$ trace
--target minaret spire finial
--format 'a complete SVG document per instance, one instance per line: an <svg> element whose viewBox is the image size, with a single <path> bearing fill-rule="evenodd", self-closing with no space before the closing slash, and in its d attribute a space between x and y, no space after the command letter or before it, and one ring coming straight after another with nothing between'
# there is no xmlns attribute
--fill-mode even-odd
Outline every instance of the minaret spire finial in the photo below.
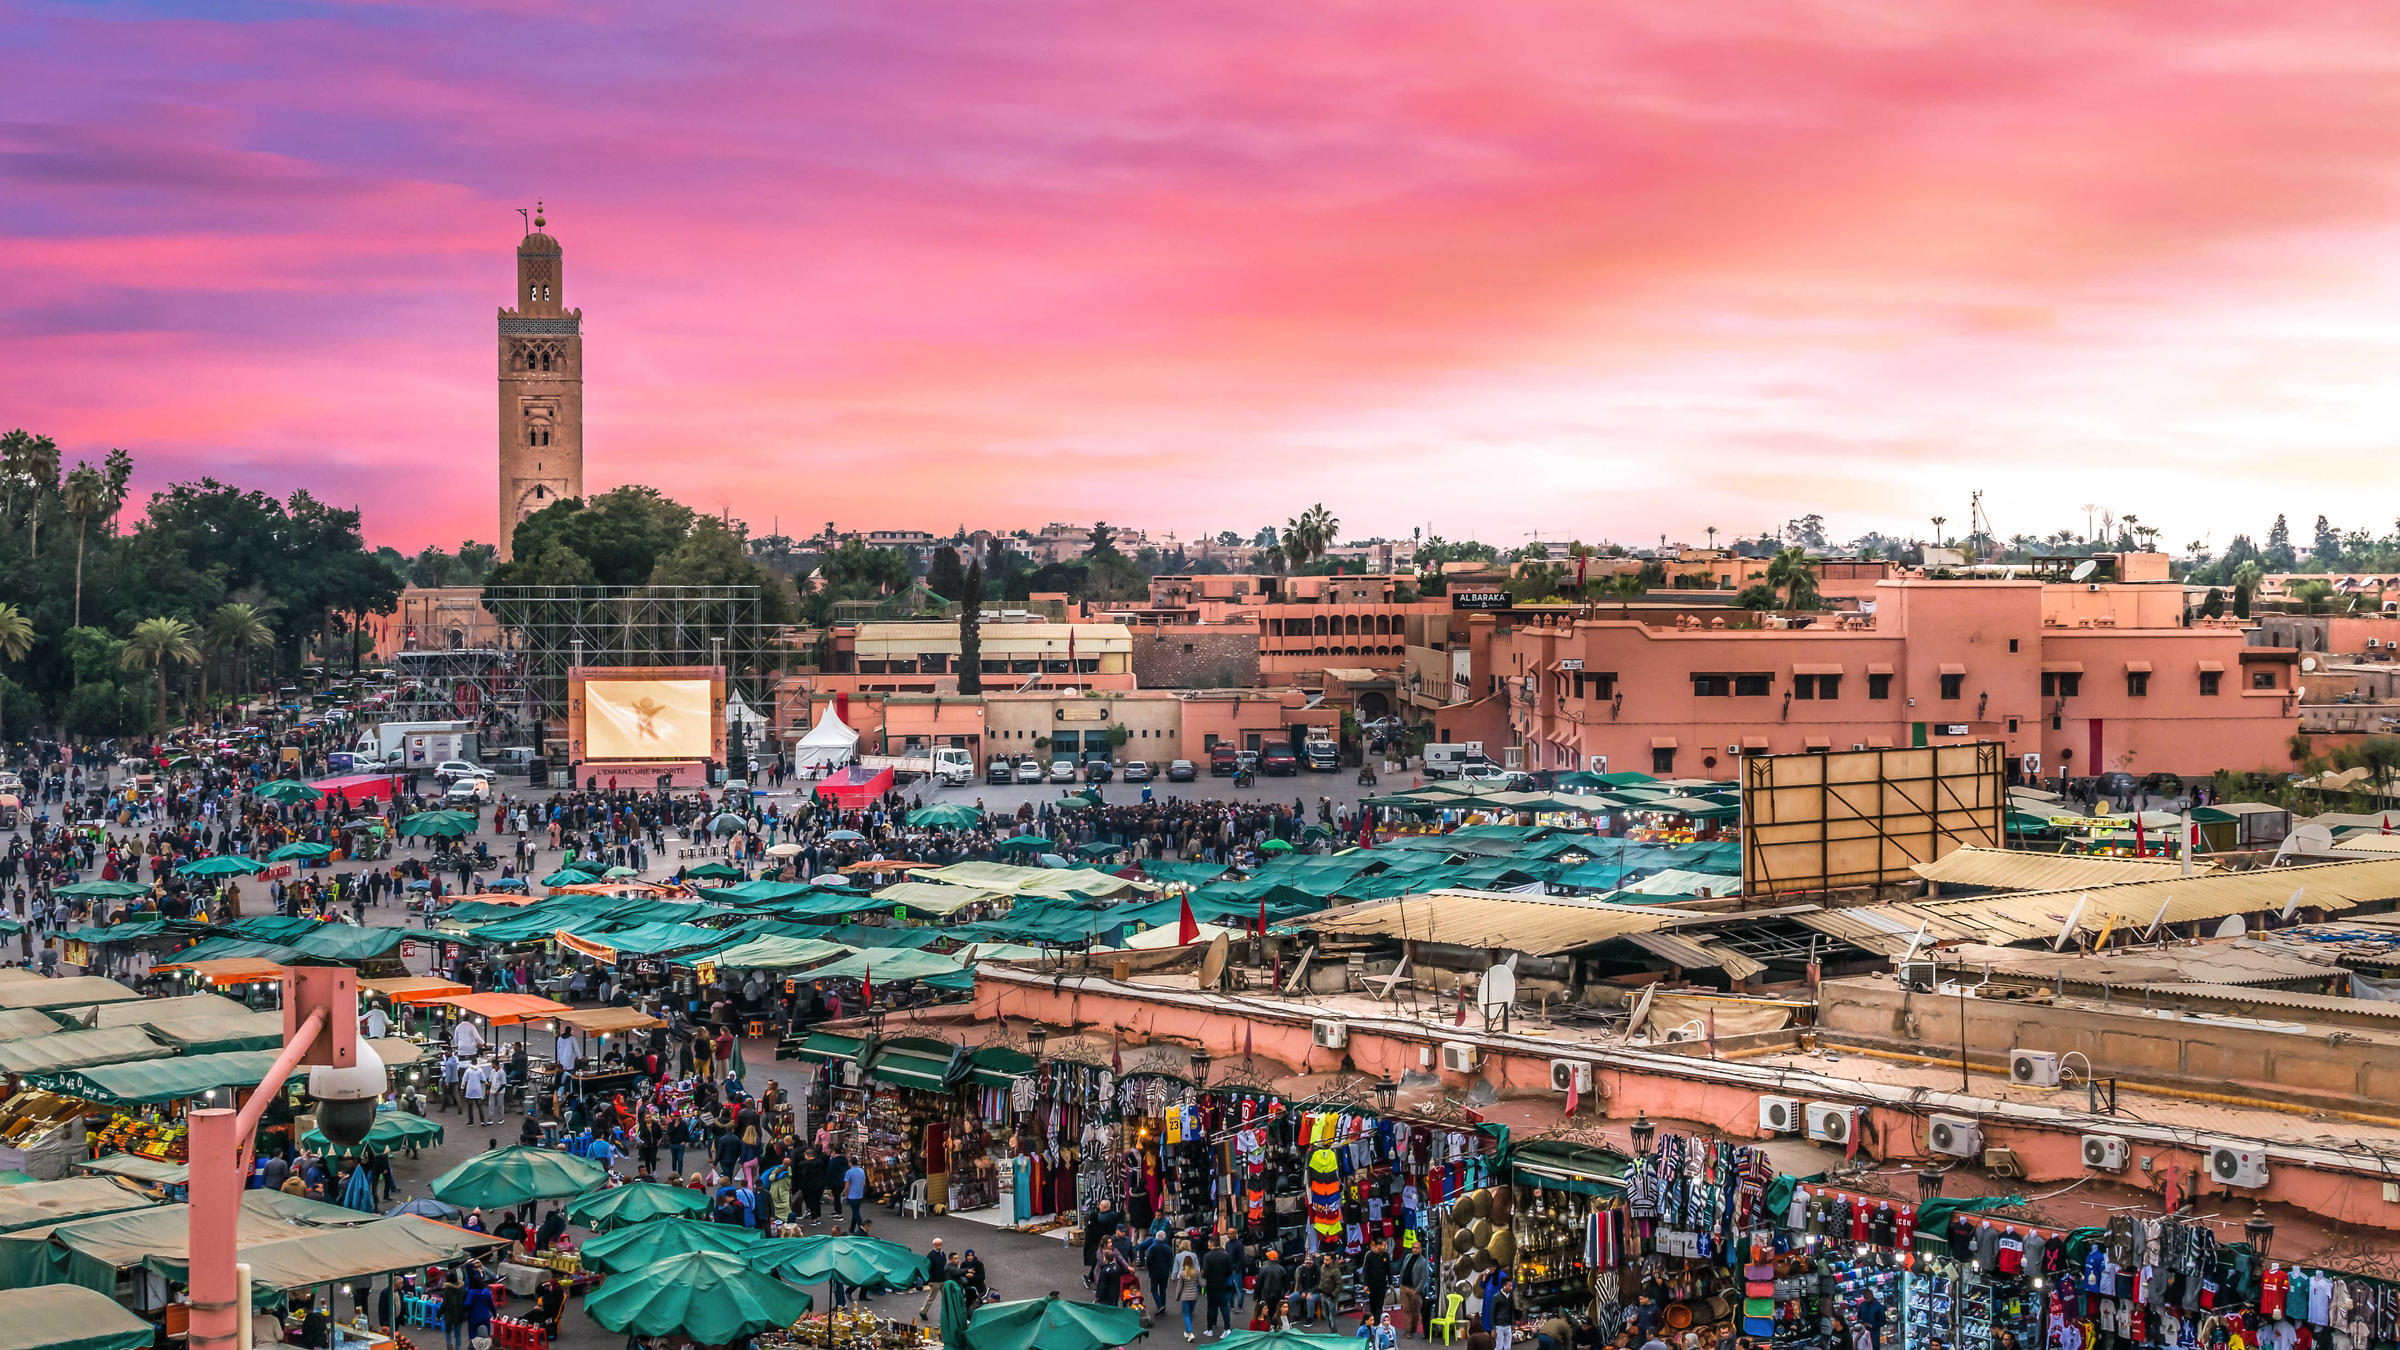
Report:
<svg viewBox="0 0 2400 1350"><path fill-rule="evenodd" d="M541 199L537 198L537 202L533 223L536 229L542 229L546 224Z"/></svg>

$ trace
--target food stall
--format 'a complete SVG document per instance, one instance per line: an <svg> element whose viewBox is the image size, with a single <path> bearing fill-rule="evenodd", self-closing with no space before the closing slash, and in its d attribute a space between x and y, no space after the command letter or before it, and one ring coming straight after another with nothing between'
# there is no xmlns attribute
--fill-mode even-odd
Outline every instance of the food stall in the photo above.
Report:
<svg viewBox="0 0 2400 1350"><path fill-rule="evenodd" d="M29 1074L23 1081L42 1097L65 1099L76 1118L92 1117L102 1122L94 1132L98 1151L115 1150L175 1162L186 1161L183 1115L194 1101L204 1106L229 1104L258 1083L271 1068L278 1050L234 1051L123 1062L70 1070ZM270 1108L259 1130L262 1146L290 1130L290 1112ZM21 1092L7 1104L13 1110L27 1093Z"/></svg>
<svg viewBox="0 0 2400 1350"><path fill-rule="evenodd" d="M566 1010L553 1019L561 1029L560 1034L577 1038L577 1070L568 1076L567 1089L572 1096L608 1095L630 1087L642 1076L641 1055L634 1033L667 1025L662 1019L634 1008L600 1007Z"/></svg>

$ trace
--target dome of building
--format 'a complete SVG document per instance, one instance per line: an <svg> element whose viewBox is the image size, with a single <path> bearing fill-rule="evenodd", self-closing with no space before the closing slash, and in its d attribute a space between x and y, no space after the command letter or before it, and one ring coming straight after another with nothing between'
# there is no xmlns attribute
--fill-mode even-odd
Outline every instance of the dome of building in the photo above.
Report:
<svg viewBox="0 0 2400 1350"><path fill-rule="evenodd" d="M558 255L563 253L559 241L549 234L537 230L526 235L521 242L517 251L521 255Z"/></svg>

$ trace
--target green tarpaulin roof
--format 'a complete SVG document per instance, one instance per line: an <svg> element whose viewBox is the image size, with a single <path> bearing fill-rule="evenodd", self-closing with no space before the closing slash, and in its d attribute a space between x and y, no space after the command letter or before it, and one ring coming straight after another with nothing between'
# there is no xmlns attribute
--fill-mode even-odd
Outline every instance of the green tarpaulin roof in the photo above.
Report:
<svg viewBox="0 0 2400 1350"><path fill-rule="evenodd" d="M172 1053L140 1027L118 1027L98 1030L70 1031L44 1037L0 1043L0 1070L19 1075L61 1071L164 1057Z"/></svg>
<svg viewBox="0 0 2400 1350"><path fill-rule="evenodd" d="M203 939L175 956L180 962L241 957L257 957L286 963L299 956L319 961L351 963L378 959L391 953L410 933L396 927L364 927L350 923L313 923L308 930L286 938L267 938L253 934L229 935Z"/></svg>
<svg viewBox="0 0 2400 1350"><path fill-rule="evenodd" d="M915 951L898 951L859 952L806 973L808 979L871 978L876 984L958 973L961 969L960 962L951 956Z"/></svg>
<svg viewBox="0 0 2400 1350"><path fill-rule="evenodd" d="M945 1086L951 1056L947 1051L887 1046L878 1051L866 1067L869 1077L900 1086L937 1092Z"/></svg>
<svg viewBox="0 0 2400 1350"><path fill-rule="evenodd" d="M811 925L800 931L855 948L877 950L922 949L955 935L955 929L932 927L901 928L844 923L829 928ZM801 933L785 933L791 937Z"/></svg>
<svg viewBox="0 0 2400 1350"><path fill-rule="evenodd" d="M416 1215L399 1215L344 1228L292 1231L279 1240L238 1243L238 1258L249 1265L253 1287L294 1290L341 1281L422 1268L506 1245L503 1241ZM143 1263L168 1279L180 1282L188 1278L188 1253L148 1255Z"/></svg>
<svg viewBox="0 0 2400 1350"><path fill-rule="evenodd" d="M30 1228L62 1224L97 1216L153 1207L153 1201L130 1188L106 1177L86 1176L0 1188L0 1232L14 1232Z"/></svg>
<svg viewBox="0 0 2400 1350"><path fill-rule="evenodd" d="M803 1042L797 1052L802 1058L819 1061L847 1060L854 1059L864 1044L863 1038L855 1038L820 1031L811 1033Z"/></svg>
<svg viewBox="0 0 2400 1350"><path fill-rule="evenodd" d="M71 1285L48 1285L0 1292L0 1350L139 1350L152 1344L157 1330L150 1322L124 1308L107 1294Z"/></svg>
<svg viewBox="0 0 2400 1350"><path fill-rule="evenodd" d="M0 983L0 1009L50 1009L83 1007L105 1003L133 1001L142 998L138 992L114 980L96 976L78 976L58 979L39 979Z"/></svg>
<svg viewBox="0 0 2400 1350"><path fill-rule="evenodd" d="M699 888L699 893L709 899L730 902L768 902L794 899L812 894L817 889L803 883L757 880L731 886Z"/></svg>
<svg viewBox="0 0 2400 1350"><path fill-rule="evenodd" d="M908 881L894 884L874 893L871 902L882 907L903 906L923 914L945 917L975 902L1000 897L1000 892L969 886Z"/></svg>
<svg viewBox="0 0 2400 1350"><path fill-rule="evenodd" d="M93 1027L132 1026L149 1026L200 1019L215 1019L247 1016L250 1012L242 1003L213 993L197 993L172 997L141 1000L137 1002L105 1005L91 1011L85 1018Z"/></svg>
<svg viewBox="0 0 2400 1350"><path fill-rule="evenodd" d="M280 1011L263 1011L236 1015L187 1018L155 1025L149 1029L152 1036L188 1055L244 1050L279 1048L284 1040L283 1016Z"/></svg>
<svg viewBox="0 0 2400 1350"><path fill-rule="evenodd" d="M29 1009L0 1011L0 1041L14 1041L56 1034L62 1030L60 1022L46 1013Z"/></svg>
<svg viewBox="0 0 2400 1350"><path fill-rule="evenodd" d="M185 1163L177 1163L136 1154L108 1153L92 1159L75 1162L72 1166L82 1172L123 1177L139 1181L169 1185L182 1185L188 1180L189 1166Z"/></svg>
<svg viewBox="0 0 2400 1350"><path fill-rule="evenodd" d="M994 1046L975 1050L969 1057L968 1080L978 1086L1007 1087L1018 1077L1032 1073L1039 1064L1030 1054L1010 1048Z"/></svg>
<svg viewBox="0 0 2400 1350"><path fill-rule="evenodd" d="M740 938L736 932L673 922L652 922L613 928L604 923L593 922L560 931L582 941L611 949L621 956L644 956L718 947Z"/></svg>
<svg viewBox="0 0 2400 1350"><path fill-rule="evenodd" d="M851 953L855 948L817 939L772 935L752 939L712 952L675 957L676 965L714 963L731 969L794 970Z"/></svg>
<svg viewBox="0 0 2400 1350"><path fill-rule="evenodd" d="M1154 860L1141 862L1140 867L1144 874L1154 881L1195 885L1214 880L1223 875L1228 869L1225 865L1185 861Z"/></svg>
<svg viewBox="0 0 2400 1350"><path fill-rule="evenodd" d="M96 927L89 927L72 930L61 935L65 940L83 942L89 945L125 944L200 934L205 931L204 926L192 922L161 919L143 919Z"/></svg>
<svg viewBox="0 0 2400 1350"><path fill-rule="evenodd" d="M62 1073L29 1075L27 1081L47 1090L105 1105L152 1104L195 1096L214 1088L257 1085L273 1065L277 1051L250 1050L108 1065Z"/></svg>

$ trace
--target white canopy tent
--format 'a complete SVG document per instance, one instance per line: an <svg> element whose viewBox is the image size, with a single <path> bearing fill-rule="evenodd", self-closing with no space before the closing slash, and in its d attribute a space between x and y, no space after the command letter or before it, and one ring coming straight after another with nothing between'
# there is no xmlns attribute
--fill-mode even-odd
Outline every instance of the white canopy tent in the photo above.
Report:
<svg viewBox="0 0 2400 1350"><path fill-rule="evenodd" d="M793 763L796 768L835 767L848 763L855 757L858 733L846 725L829 705L810 731L793 746Z"/></svg>

